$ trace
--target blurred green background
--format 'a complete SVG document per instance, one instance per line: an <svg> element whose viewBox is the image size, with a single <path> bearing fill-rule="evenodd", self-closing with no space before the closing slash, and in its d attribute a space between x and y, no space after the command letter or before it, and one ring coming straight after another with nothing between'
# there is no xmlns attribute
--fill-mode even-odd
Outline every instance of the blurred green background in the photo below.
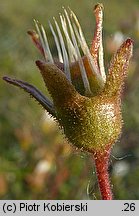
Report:
<svg viewBox="0 0 139 216"><path fill-rule="evenodd" d="M22 1L18 0L0 0L0 103L0 199L100 199L98 191L93 162L87 153L82 153L78 150L67 144L57 126L47 115L41 107L36 103L24 92L12 86L7 85L2 79L2 76L7 75L21 79L36 85L44 94L48 94L34 61L40 57L39 53L33 45L26 33L28 29L34 28L33 18L37 19L45 26L53 54L55 54L55 50L54 43L48 27L48 22L54 16L58 19L59 14L62 10L62 6L70 6L78 16L89 46L92 39L95 21L93 13L93 7L98 1L84 0L26 0ZM130 66L129 74L123 96L123 116L124 122L122 135L114 147L111 155L110 168L110 172L113 190L115 199L139 199L139 68L139 0L112 0L102 0L105 9L104 14L104 35L105 65L108 66L111 56L119 46L124 38L131 37L134 41L134 54Z"/></svg>

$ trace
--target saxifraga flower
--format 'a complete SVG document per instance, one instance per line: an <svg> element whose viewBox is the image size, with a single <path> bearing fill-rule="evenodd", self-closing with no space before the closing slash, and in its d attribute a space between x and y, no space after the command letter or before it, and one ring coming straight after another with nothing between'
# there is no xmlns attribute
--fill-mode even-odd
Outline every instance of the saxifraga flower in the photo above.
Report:
<svg viewBox="0 0 139 216"><path fill-rule="evenodd" d="M79 148L88 152L92 153L95 161L100 189L103 199L112 199L112 195L109 184L107 171L110 152L112 146L116 141L120 135L122 126L121 105L121 96L124 80L127 75L128 67L132 52L133 43L131 39L127 39L120 47L117 52L112 58L107 73L105 72L103 56L102 33L103 7L101 4L97 4L94 9L94 13L96 18L96 26L93 40L90 49L88 47L78 20L75 14L69 9L67 10L63 8L63 14L60 14L61 28L59 26L55 18L54 19L55 29L50 22L49 25L55 41L58 55L58 58L55 59L51 53L47 37L43 26L37 21L35 21L36 31L28 31L34 43L44 57L44 61L36 61L47 88L52 97L53 101L51 101L33 86L23 81L6 77L2 78L6 81L23 89L34 97L59 123L62 127L66 136L71 144ZM62 28L63 32L60 30Z"/></svg>

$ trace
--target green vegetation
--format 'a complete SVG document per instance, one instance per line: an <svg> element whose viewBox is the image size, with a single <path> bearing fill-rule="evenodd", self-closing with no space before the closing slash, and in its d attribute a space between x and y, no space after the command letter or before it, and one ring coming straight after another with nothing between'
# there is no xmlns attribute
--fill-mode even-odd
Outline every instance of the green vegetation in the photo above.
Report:
<svg viewBox="0 0 139 216"><path fill-rule="evenodd" d="M27 94L14 87L8 85L0 79L0 199L89 199L100 199L96 187L95 170L92 169L92 161L89 155L81 152L66 143L54 122L49 119L42 108L29 98ZM124 37L131 37L134 41L134 54L131 62L129 74L123 96L123 113L124 119L123 132L112 153L110 170L111 174L111 179L114 186L115 199L139 199L139 189L138 185L139 179L139 87L139 22L139 3L137 0L129 1L119 1L102 0L105 8L104 19L104 35L105 63L106 67L112 54L118 46L120 36L115 36L117 32L121 32ZM69 0L65 1L61 0L29 0L24 0L24 4L19 0L12 1L4 0L0 3L0 69L1 77L7 75L21 79L33 84L43 91L43 93L48 94L34 61L40 57L39 53L30 40L26 33L28 29L34 28L33 18L38 19L46 28L53 53L56 52L48 25L48 19L52 20L53 16L57 17L62 10L62 6L70 6L78 16L89 45L91 42L95 20L91 9L97 1L83 0L79 1Z"/></svg>

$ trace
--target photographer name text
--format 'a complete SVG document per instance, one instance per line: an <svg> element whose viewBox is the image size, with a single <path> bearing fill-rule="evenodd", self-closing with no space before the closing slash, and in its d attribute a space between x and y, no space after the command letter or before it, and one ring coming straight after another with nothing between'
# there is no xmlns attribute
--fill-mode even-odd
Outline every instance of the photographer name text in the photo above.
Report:
<svg viewBox="0 0 139 216"><path fill-rule="evenodd" d="M3 205L3 212L5 213L12 212L10 213L21 212L55 212L86 212L88 211L88 207L87 203L79 202L81 203L75 204L68 204L63 202L59 202L51 201L49 202L42 202L42 204L38 204L35 202L30 203L32 204L25 202L21 202L17 204L18 203L12 202L11 203L5 202Z"/></svg>

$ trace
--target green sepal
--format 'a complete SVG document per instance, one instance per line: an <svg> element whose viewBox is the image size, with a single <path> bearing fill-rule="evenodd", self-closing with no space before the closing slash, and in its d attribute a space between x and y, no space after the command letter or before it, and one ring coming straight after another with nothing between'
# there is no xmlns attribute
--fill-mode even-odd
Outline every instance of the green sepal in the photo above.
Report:
<svg viewBox="0 0 139 216"><path fill-rule="evenodd" d="M45 63L41 61L37 60L36 63L39 68L45 83L47 88L53 99L54 104L56 108L60 107L64 107L62 106L69 101L77 95L78 95L78 93L73 86L66 77L64 73L55 65L50 63Z"/></svg>
<svg viewBox="0 0 139 216"><path fill-rule="evenodd" d="M120 96L122 89L123 84L125 79L127 75L129 63L129 61L132 55L133 43L131 39L127 39L121 46L118 50L117 52L112 59L110 65L108 72L108 73L104 90L104 92L106 95L111 97L112 96L118 95Z"/></svg>

